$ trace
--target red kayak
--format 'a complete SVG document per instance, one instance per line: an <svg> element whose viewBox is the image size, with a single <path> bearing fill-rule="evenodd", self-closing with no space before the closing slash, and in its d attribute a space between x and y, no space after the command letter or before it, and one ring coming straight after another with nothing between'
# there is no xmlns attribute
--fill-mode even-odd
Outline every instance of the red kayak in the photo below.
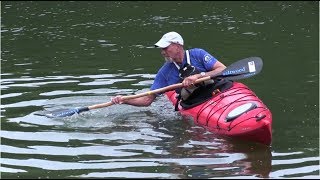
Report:
<svg viewBox="0 0 320 180"><path fill-rule="evenodd" d="M256 95L256 94L245 85L238 82L233 82L232 87L220 92L213 93L212 97L204 102L189 109L185 109L179 105L178 109L181 114L187 116L191 116L194 120L195 124L206 127L209 131L220 135L224 135L230 137L234 137L264 144L270 146L272 139L272 116L271 112L267 107ZM169 100L175 105L177 100L175 91L169 91L165 93Z"/></svg>

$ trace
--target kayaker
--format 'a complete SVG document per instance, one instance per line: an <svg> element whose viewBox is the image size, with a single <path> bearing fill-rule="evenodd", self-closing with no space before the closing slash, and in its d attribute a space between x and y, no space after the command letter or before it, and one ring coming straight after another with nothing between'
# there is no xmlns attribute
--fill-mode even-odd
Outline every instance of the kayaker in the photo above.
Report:
<svg viewBox="0 0 320 180"><path fill-rule="evenodd" d="M191 90L195 88L194 82L198 79L207 76L212 76L220 72L227 67L205 50L200 48L195 48L188 50L184 50L184 41L181 35L176 32L168 32L162 36L162 37L158 42L154 44L156 48L161 48L161 54L165 59L165 63L159 70L150 89L153 90L164 87L181 82L185 88L180 92L188 92L188 89ZM155 99L159 94L156 95L152 94L138 98L126 100L123 100L121 95L118 95L112 98L111 99L114 104L127 104L135 106L149 106Z"/></svg>

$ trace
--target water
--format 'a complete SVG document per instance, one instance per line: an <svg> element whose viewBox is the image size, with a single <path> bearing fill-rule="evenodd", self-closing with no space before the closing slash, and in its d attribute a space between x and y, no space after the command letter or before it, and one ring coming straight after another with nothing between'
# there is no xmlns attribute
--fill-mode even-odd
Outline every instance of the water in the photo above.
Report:
<svg viewBox="0 0 320 180"><path fill-rule="evenodd" d="M319 2L116 2L62 2L1 2L1 178L8 178L245 178L319 178L319 43ZM165 33L172 30L177 31L184 37L186 48L200 47L207 50L226 65L247 57L255 56L262 57L264 64L262 72L258 75L241 81L251 88L270 109L273 116L273 141L270 147L257 144L220 137L193 124L192 120L178 114L164 96L160 97L149 107L136 107L125 105L115 105L69 117L52 119L37 115L45 112L63 108L81 107L110 101L111 97L119 94L128 95L148 91L158 69L163 63L159 50L152 46Z"/></svg>

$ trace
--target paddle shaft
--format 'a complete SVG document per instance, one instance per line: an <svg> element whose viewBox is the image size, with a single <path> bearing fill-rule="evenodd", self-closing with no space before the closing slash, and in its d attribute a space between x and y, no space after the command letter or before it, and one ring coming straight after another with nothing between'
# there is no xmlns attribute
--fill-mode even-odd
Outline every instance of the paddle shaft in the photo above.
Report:
<svg viewBox="0 0 320 180"><path fill-rule="evenodd" d="M150 91L138 94L133 95L123 96L122 99L125 100L133 99L149 95L158 94L156 93L161 93L183 87L183 85L182 83L178 83L176 84L170 85L165 87ZM88 106L88 110L100 108L107 107L113 105L114 103L110 101L110 102L103 103L94 105ZM208 80L209 80L212 78L209 76L205 77L203 77L196 80L195 83L195 84Z"/></svg>

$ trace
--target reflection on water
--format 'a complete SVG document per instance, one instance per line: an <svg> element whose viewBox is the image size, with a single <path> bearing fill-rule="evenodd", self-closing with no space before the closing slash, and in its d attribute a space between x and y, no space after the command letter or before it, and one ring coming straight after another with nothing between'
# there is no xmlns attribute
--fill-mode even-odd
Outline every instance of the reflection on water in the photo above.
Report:
<svg viewBox="0 0 320 180"><path fill-rule="evenodd" d="M39 105L45 109L36 111L21 117L7 118L3 125L15 123L19 128L3 129L1 133L2 141L2 171L6 177L15 177L14 173L27 173L37 169L42 169L46 171L61 171L68 172L66 177L116 177L189 178L226 177L260 177L264 178L275 177L282 177L295 174L289 171L281 170L272 172L272 166L276 167L286 164L296 164L296 159L300 163L317 162L319 157L298 158L303 152L297 153L293 152L287 154L271 152L271 147L219 137L207 131L203 127L194 126L192 119L186 119L175 112L164 96L159 98L149 107L133 107L126 105L115 105L105 108L90 111L68 117L52 119L36 115L39 113L57 108L63 108L75 106L81 107L98 103L111 97L105 96L99 96L100 92L96 92L96 96L80 96L65 92L63 94L71 97L60 97L61 93L44 93L44 96L58 97L48 100L43 100ZM317 171L316 166L312 165L299 170L306 174ZM16 103L5 105L5 109L24 107ZM60 177L52 173L37 176L54 178ZM278 157L291 157L286 160L277 160ZM127 91L118 92L114 91L114 93L127 93ZM16 142L23 142L19 147ZM141 169L135 172L134 168ZM73 170L82 170L77 173ZM22 157L17 159L12 157ZM34 103L30 100L29 104Z"/></svg>
<svg viewBox="0 0 320 180"><path fill-rule="evenodd" d="M54 129L45 130L39 126L39 132L2 131L1 137L5 140L29 142L27 146L16 147L9 144L0 146L4 155L2 159L3 167L11 167L11 170L25 172L25 167L36 169L70 171L69 177L130 177L131 173L117 174L103 173L104 170L120 170L124 168L129 170L136 167L141 168L149 167L149 171L138 171L135 176L143 175L155 177L202 178L207 177L250 176L267 177L271 169L271 153L269 147L230 142L228 140L219 138L199 127L195 127L187 121L167 119L163 116L150 111L141 111L137 109L124 115L125 109L121 109L116 113L95 112L95 116L88 114L64 119L65 123L54 125ZM98 170L102 173L90 173L80 174L74 173L74 169L91 170ZM38 155L31 158L11 159L12 155L20 157ZM89 122L82 118L91 117ZM148 116L151 120L140 119ZM65 160L60 161L60 157ZM53 175L48 177L57 177Z"/></svg>
<svg viewBox="0 0 320 180"><path fill-rule="evenodd" d="M124 105L116 105L75 115L69 117L52 119L37 115L33 112L23 117L9 118L7 123L18 123L22 129L16 131L3 129L1 135L4 143L1 147L2 153L3 172L29 172L24 167L35 169L43 169L49 171L71 171L75 169L90 170L99 169L99 172L79 174L70 172L67 177L130 177L138 177L143 176L157 178L161 177L194 178L240 176L250 176L267 177L271 169L271 153L269 147L238 143L219 138L199 127L195 127L191 121L180 119L177 113L173 111L172 105L168 103L165 97L161 97L150 107L141 108ZM105 96L82 97L78 96L64 97L48 100L44 100L41 106L46 107L44 111L58 106L83 106L100 102ZM121 174L116 171L124 168L129 170L135 168L150 167L149 171L129 172ZM16 146L10 142L24 142L22 146ZM12 156L23 157L33 156L31 158L26 158L13 159ZM108 170L116 170L115 174L101 171ZM12 177L9 173L6 177ZM53 178L58 176L49 175Z"/></svg>
<svg viewBox="0 0 320 180"><path fill-rule="evenodd" d="M318 70L318 2L135 2L112 2L107 1L87 2L12 2L6 1L1 3L1 165L1 178L175 178L319 178L319 142L317 129L318 125ZM218 136L194 125L192 120L179 115L164 96L159 97L150 107L135 107L124 105L115 105L105 108L97 109L64 118L47 118L41 115L48 111L65 108L82 107L106 102L116 95L128 95L147 91L152 83L158 69L163 63L159 50L153 47L153 43L160 38L163 33L172 30L180 32L185 38L186 48L203 47L227 65L243 57L260 56L264 61L264 68L260 75L243 81L272 109L274 117L272 146L268 147Z"/></svg>

